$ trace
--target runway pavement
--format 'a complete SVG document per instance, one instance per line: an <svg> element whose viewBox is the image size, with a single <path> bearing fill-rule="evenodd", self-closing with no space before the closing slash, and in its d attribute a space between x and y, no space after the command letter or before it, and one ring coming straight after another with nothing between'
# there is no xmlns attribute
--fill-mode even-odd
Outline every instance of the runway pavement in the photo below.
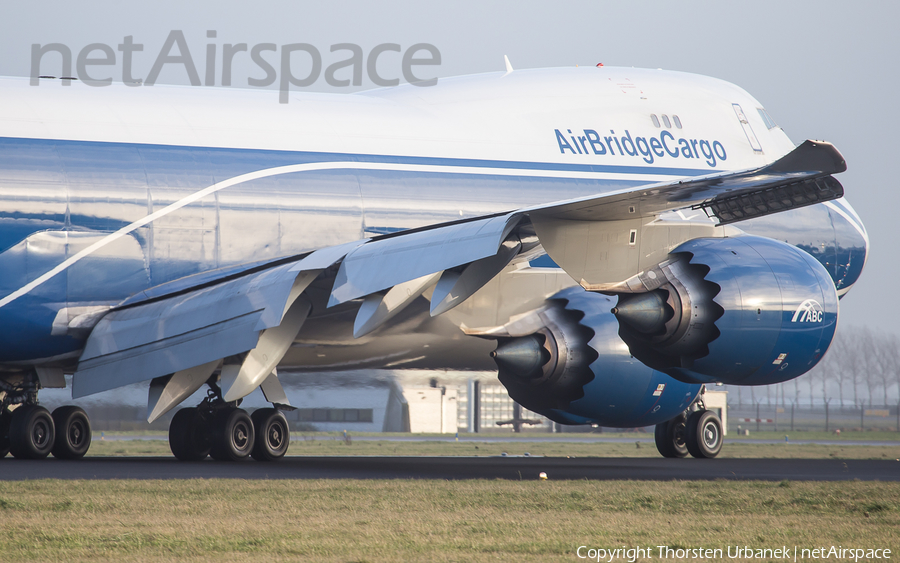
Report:
<svg viewBox="0 0 900 563"><path fill-rule="evenodd" d="M654 444L653 434L635 434L629 437L595 435L569 435L553 434L545 436L523 436L519 435L501 436L479 436L465 435L457 438L444 436L398 436L394 435L378 436L364 436L352 435L353 441L372 442L433 442L504 443L512 442L523 443L627 443L632 444L636 442ZM794 445L885 446L900 446L900 440L836 440L794 439L789 442ZM167 441L169 436L163 434L141 435L129 434L125 435L113 434L102 438L107 441ZM741 444L780 444L788 441L776 439L739 438L730 442ZM291 442L303 442L306 438L302 436L292 435ZM315 438L320 440L339 439L338 436ZM94 440L100 439L95 435Z"/></svg>
<svg viewBox="0 0 900 563"><path fill-rule="evenodd" d="M784 480L838 481L854 479L900 481L900 460L722 459L705 460L691 459L514 457L411 457L339 456L317 457L294 456L272 463L261 463L250 460L231 463L208 460L200 462L181 462L169 457L117 457L105 458L89 457L78 461L46 460L20 460L9 457L0 460L0 480L65 479L291 479L489 479L534 480L544 471L551 480L574 479L607 480L712 480L716 479L777 481Z"/></svg>

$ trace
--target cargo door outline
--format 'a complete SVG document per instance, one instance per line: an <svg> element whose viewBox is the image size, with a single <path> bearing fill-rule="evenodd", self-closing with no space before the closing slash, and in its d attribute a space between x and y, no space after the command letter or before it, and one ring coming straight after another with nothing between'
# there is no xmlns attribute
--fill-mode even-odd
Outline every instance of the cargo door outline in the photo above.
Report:
<svg viewBox="0 0 900 563"><path fill-rule="evenodd" d="M739 104L734 103L733 106L735 112L740 122L750 144L755 152L763 153L762 148L748 120Z"/></svg>

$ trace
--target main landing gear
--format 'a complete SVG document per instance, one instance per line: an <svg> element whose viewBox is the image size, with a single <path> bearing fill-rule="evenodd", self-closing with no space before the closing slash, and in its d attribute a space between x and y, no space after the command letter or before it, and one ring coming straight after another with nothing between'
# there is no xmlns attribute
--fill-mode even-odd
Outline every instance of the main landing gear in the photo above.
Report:
<svg viewBox="0 0 900 563"><path fill-rule="evenodd" d="M721 450L723 443L723 432L721 420L715 412L702 408L694 411L688 411L671 420L657 425L655 432L655 438L657 449L664 457L673 458L683 458L689 454L696 458L715 458Z"/></svg>
<svg viewBox="0 0 900 563"><path fill-rule="evenodd" d="M272 461L282 458L286 453L289 445L290 435L288 424L284 414L276 408L257 409L251 416L245 410L238 408L239 401L227 403L221 398L221 391L215 383L209 383L210 389L208 396L199 406L179 410L172 419L169 429L169 442L172 453L181 461L200 461L208 456L221 461L240 461L250 456L259 461Z"/></svg>
<svg viewBox="0 0 900 563"><path fill-rule="evenodd" d="M10 453L19 459L43 459L52 453L54 457L61 459L81 459L87 452L91 443L91 428L89 419L84 410L76 406L65 406L55 409L52 413L37 403L37 394L38 386L32 377L23 377L15 384L5 381L0 381L0 459Z"/></svg>

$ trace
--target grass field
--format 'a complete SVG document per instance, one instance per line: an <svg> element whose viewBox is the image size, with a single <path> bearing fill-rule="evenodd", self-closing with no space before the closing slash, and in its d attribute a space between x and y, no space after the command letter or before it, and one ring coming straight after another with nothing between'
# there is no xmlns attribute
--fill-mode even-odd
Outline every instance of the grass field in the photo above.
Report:
<svg viewBox="0 0 900 563"><path fill-rule="evenodd" d="M656 546L723 548L737 546L758 548L839 546L900 549L900 483L696 482L478 481L251 481L188 480L184 481L41 481L0 483L0 551L5 561L161 561L177 559L202 562L257 561L577 561L576 550L582 545L602 548Z"/></svg>
<svg viewBox="0 0 900 563"><path fill-rule="evenodd" d="M0 551L3 561L109 561L142 562L180 560L201 562L262 561L525 561L578 561L577 548L652 548L651 555L637 560L662 562L657 547L727 549L748 547L754 549L840 547L892 549L892 560L900 553L900 482L690 482L578 481L295 480L43 481L0 482ZM658 457L652 442L634 443L651 436L632 433L614 435L629 439L628 443L490 442L447 441L447 437L420 437L423 441L345 441L341 434L319 433L291 443L292 455L476 455L523 454L583 457ZM723 452L724 457L900 458L900 446L890 440L881 446L773 444L758 444L730 436ZM170 455L166 440L95 440L90 455ZM872 440L879 434L896 441L896 433L866 433L841 436L842 440ZM833 439L805 433L791 439ZM736 560L728 556L706 560ZM781 435L754 438L783 439Z"/></svg>
<svg viewBox="0 0 900 563"><path fill-rule="evenodd" d="M421 441L355 440L345 441L340 433L306 434L291 444L288 455L472 455L493 456L506 452L514 456L529 453L533 455L589 457L658 457L654 443L645 441L653 437L647 434L627 433L603 436L627 438L627 443L515 442L488 442L454 441L446 436L421 436ZM830 458L853 459L900 459L900 443L894 442L876 446L797 444L799 440L830 439L826 433L794 434L794 442L780 442L773 444L751 443L736 436L727 438L721 456L735 458L779 458L788 457L810 459ZM135 455L154 456L171 455L167 442L163 440L100 440L95 438L88 455L101 456L124 456ZM875 437L898 440L898 433L863 432L842 436L840 441L871 440ZM773 435L769 439L783 439L784 435ZM823 436L807 438L806 434ZM498 436L510 437L509 433Z"/></svg>

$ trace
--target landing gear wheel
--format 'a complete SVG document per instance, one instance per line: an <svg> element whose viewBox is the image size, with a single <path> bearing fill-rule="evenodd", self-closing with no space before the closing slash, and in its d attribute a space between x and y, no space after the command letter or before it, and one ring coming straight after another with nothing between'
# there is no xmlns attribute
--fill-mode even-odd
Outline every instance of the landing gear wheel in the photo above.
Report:
<svg viewBox="0 0 900 563"><path fill-rule="evenodd" d="M45 458L49 455L54 444L55 436L55 430L53 418L46 408L36 405L22 405L12 413L9 432L10 444L10 450L15 457L22 459L40 459Z"/></svg>
<svg viewBox="0 0 900 563"><path fill-rule="evenodd" d="M696 458L714 458L720 453L723 443L723 434L721 421L714 411L707 410L700 410L691 414L686 423L686 445L691 455Z"/></svg>
<svg viewBox="0 0 900 563"><path fill-rule="evenodd" d="M51 451L54 457L61 459L80 459L86 454L91 444L92 434L89 419L84 410L76 406L63 406L53 411L52 416L56 431L55 440Z"/></svg>
<svg viewBox="0 0 900 563"><path fill-rule="evenodd" d="M209 454L211 446L209 425L196 407L180 409L174 416L169 427L169 445L174 456L181 461L199 461L203 459Z"/></svg>
<svg viewBox="0 0 900 563"><path fill-rule="evenodd" d="M258 461L272 461L283 458L289 448L290 434L288 423L283 413L272 407L255 410L251 417L255 431L255 443L251 452L252 457Z"/></svg>
<svg viewBox="0 0 900 563"><path fill-rule="evenodd" d="M686 417L680 414L678 417L663 423L656 425L655 434L655 440L657 448L660 454L668 458L685 458L688 454L688 449L686 444L685 429L685 423Z"/></svg>
<svg viewBox="0 0 900 563"><path fill-rule="evenodd" d="M250 416L243 409L225 409L218 412L212 427L212 447L209 454L215 459L222 461L239 461L249 456L253 450L255 439L253 423Z"/></svg>
<svg viewBox="0 0 900 563"><path fill-rule="evenodd" d="M11 419L11 413L4 409L0 414L0 458L5 457L9 452L10 448L9 435L9 431Z"/></svg>

